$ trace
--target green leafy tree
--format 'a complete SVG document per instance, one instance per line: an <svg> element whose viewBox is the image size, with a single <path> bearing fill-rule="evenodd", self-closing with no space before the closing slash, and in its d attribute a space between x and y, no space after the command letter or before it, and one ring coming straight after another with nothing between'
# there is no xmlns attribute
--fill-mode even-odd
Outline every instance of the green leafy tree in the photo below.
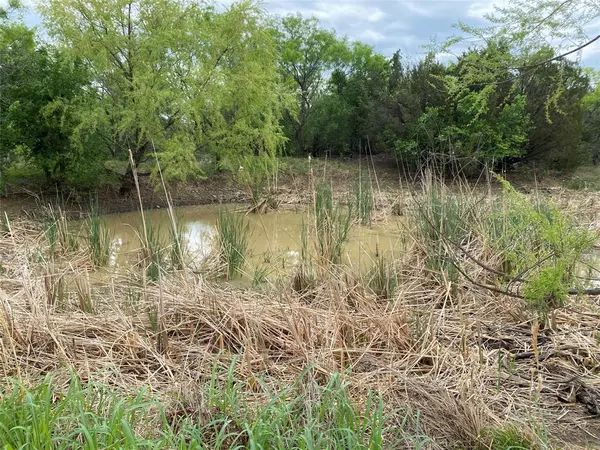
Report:
<svg viewBox="0 0 600 450"><path fill-rule="evenodd" d="M501 43L504 48L500 58L478 58L478 70L470 70L470 85L479 84L483 92L496 92L500 84L527 98L525 111L531 118L533 127L530 131L526 152L527 157L541 157L547 163L563 167L585 161L586 157L579 144L582 126L581 99L584 82L577 67L567 61L587 47L600 42L600 35L589 35L594 23L600 16L600 5L596 2L585 0L515 0L503 7L496 7L493 13L486 15L490 26L476 27L460 22L456 25L462 35L450 38L439 50L451 53L454 45L474 38L485 43L487 51L493 43ZM456 81L460 84L462 75ZM558 155L559 147L563 147Z"/></svg>
<svg viewBox="0 0 600 450"><path fill-rule="evenodd" d="M583 71L573 62L566 60L558 60L545 65L530 75L525 73L519 77L519 86L526 98L526 109L533 122L525 155L529 161L533 160L557 168L570 168L577 165L591 162L591 150L582 144L585 110L583 99L589 91L589 80ZM544 52L551 55L553 50L549 49Z"/></svg>
<svg viewBox="0 0 600 450"><path fill-rule="evenodd" d="M5 21L9 19L11 15L23 8L20 0L9 0L6 6L0 6L0 21Z"/></svg>
<svg viewBox="0 0 600 450"><path fill-rule="evenodd" d="M29 37L22 29L17 29L10 20L12 15L19 9L21 5L18 1L12 0L4 7L0 6L0 28L2 33L0 43L0 78L2 81L0 84L0 132L0 174L0 193L4 188L4 170L10 165L11 159L11 155L14 149L11 134L8 129L8 109L10 105L7 90L11 83L6 82L11 78L14 78L13 74L19 67L9 60L9 53L13 53L11 46L27 47L26 43L22 43L21 40L27 41Z"/></svg>
<svg viewBox="0 0 600 450"><path fill-rule="evenodd" d="M342 155L351 153L351 145L353 133L352 126L353 112L351 107L343 96L336 93L328 93L321 94L314 102L313 110L306 124L306 141L311 152L317 156L326 154L331 155ZM338 73L339 79L345 79L344 73Z"/></svg>
<svg viewBox="0 0 600 450"><path fill-rule="evenodd" d="M65 60L60 52L50 46L39 44L34 30L28 28L19 21L6 21L0 24L0 53L2 57L2 111L0 115L3 130L0 137L0 146L4 150L5 166L11 153L19 148L23 156L43 170L47 182L62 185L67 181L67 176L73 174L73 168L83 156L82 152L74 151L70 139L75 125L72 113L74 99L84 92L87 81L87 72L80 62Z"/></svg>
<svg viewBox="0 0 600 450"><path fill-rule="evenodd" d="M505 62L511 58L506 44L491 42L486 48L467 51L441 75L437 76L438 86L444 91L445 101L441 104L427 107L418 120L411 139L398 142L397 148L401 155L406 155L411 163L422 163L433 157L448 165L448 169L475 170L480 169L480 164L498 162L508 157L517 157L522 155L528 140L530 120L526 110L526 97L513 87L512 76Z"/></svg>
<svg viewBox="0 0 600 450"><path fill-rule="evenodd" d="M114 158L127 159L130 149L137 164L143 162L155 149L162 164L163 174L167 179L182 180L200 173L196 154L201 153L217 156L221 165L232 163L232 155L243 153L276 152L285 140L279 122L287 97L281 85L276 67L275 44L272 35L263 24L263 11L251 2L237 3L220 13L211 6L179 0L51 0L39 6L50 34L59 42L70 57L86 61L92 73L93 81L90 87L94 94L81 103L78 113L79 124L73 136L81 143L90 134L100 135Z"/></svg>
<svg viewBox="0 0 600 450"><path fill-rule="evenodd" d="M582 101L584 112L583 146L596 165L600 160L600 71L591 69L587 69L586 73L591 83L588 91Z"/></svg>
<svg viewBox="0 0 600 450"><path fill-rule="evenodd" d="M374 52L372 47L359 43L354 43L352 47L351 60L348 71L348 82L343 95L353 111L352 124L353 135L351 145L351 149L358 149L362 143L365 149L369 143L369 150L375 151L379 150L380 144L384 145L381 138L389 118L385 106L390 68L389 60L382 55Z"/></svg>
<svg viewBox="0 0 600 450"><path fill-rule="evenodd" d="M389 118L385 108L389 71L389 61L383 56L374 52L372 47L356 42L351 45L346 63L333 71L327 84L327 88L316 99L313 114L307 125L308 144L315 154L326 152L333 154L346 154L352 152L359 152L361 143L365 149L368 143L372 144L372 148L377 149Z"/></svg>
<svg viewBox="0 0 600 450"><path fill-rule="evenodd" d="M446 104L447 96L443 84L443 75L447 73L447 68L434 59L433 54L428 54L424 59L413 64L403 63L400 53L396 52L390 61L389 96L386 105L390 119L388 123L384 138L389 149L395 149L403 164L410 168L416 167L424 155L428 150L435 151L435 143L430 138L432 129L426 125L424 113L429 109L440 108Z"/></svg>
<svg viewBox="0 0 600 450"><path fill-rule="evenodd" d="M333 32L321 28L316 18L304 18L299 14L286 16L280 19L276 26L280 57L279 63L284 82L297 93L297 107L287 111L286 121L295 142L297 154L302 156L305 152L306 136L306 127L312 113L314 104L321 92L326 71L332 70L341 64L348 56L347 46L344 40L339 40Z"/></svg>
<svg viewBox="0 0 600 450"><path fill-rule="evenodd" d="M476 29L460 25L465 31L472 32L486 37L495 36L500 36L510 41L515 49L514 54L522 58L535 57L540 49L546 47L554 48L556 53L545 59L534 61L541 66L547 61L562 59L564 55L571 54L593 44L600 39L600 35L589 35L589 30L594 28L593 24L600 16L600 5L597 1L581 0L513 0L506 6L496 7L494 13L489 14L485 17L492 23L491 27Z"/></svg>

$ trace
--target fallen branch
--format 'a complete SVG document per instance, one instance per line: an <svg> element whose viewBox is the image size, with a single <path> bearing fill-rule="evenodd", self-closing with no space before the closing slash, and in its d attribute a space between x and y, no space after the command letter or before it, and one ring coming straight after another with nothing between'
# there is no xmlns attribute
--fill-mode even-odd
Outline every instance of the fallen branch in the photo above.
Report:
<svg viewBox="0 0 600 450"><path fill-rule="evenodd" d="M592 288L584 289L571 288L568 292L569 295L600 295L600 288Z"/></svg>

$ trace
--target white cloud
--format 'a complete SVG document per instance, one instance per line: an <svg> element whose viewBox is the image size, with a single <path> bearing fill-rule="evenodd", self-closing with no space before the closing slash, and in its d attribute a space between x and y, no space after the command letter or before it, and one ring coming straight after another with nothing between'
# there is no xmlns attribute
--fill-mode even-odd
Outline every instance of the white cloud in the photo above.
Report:
<svg viewBox="0 0 600 450"><path fill-rule="evenodd" d="M365 20L369 22L377 22L386 16L379 8L375 8L363 5L357 2L315 2L316 16L323 20L332 20L339 21L352 19L355 20Z"/></svg>
<svg viewBox="0 0 600 450"><path fill-rule="evenodd" d="M376 8L366 19L370 22L378 22L387 16L386 15L386 14L381 11L380 9Z"/></svg>
<svg viewBox="0 0 600 450"><path fill-rule="evenodd" d="M470 6L469 4L466 15L470 18L484 20L486 15L495 13L497 7L505 7L510 5L510 0L496 0L494 1L478 1L470 2Z"/></svg>
<svg viewBox="0 0 600 450"><path fill-rule="evenodd" d="M374 30L366 29L358 34L357 36L357 40L364 41L372 43L377 43L385 41L387 38L382 34Z"/></svg>
<svg viewBox="0 0 600 450"><path fill-rule="evenodd" d="M420 16L430 17L436 14L435 8L437 6L435 1L431 2L426 1L422 2L414 1L406 1L401 4L410 11Z"/></svg>

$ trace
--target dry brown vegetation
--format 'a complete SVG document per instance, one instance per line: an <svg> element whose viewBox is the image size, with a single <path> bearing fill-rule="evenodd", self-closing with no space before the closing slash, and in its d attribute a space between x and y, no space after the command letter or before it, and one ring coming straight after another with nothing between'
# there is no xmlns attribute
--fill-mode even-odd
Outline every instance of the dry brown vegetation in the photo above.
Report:
<svg viewBox="0 0 600 450"><path fill-rule="evenodd" d="M94 378L125 392L144 385L170 405L174 393L187 411L203 414L200 386L208 380L215 365L227 366L235 359L235 378L241 381L258 405L269 399L268 385L275 389L292 385L306 368L318 382L341 372L357 405L364 402L369 390L381 395L389 412L397 408L419 413L423 432L431 439L426 448L502 448L486 430L505 428L512 423L533 448L596 448L600 440L600 307L595 296L572 296L564 306L554 309L548 323L540 322L521 298L490 291L460 276L455 282L431 270L425 262L426 247L408 226L409 243L393 266L398 283L392 298L382 299L372 292L364 275L342 267L322 271L316 284L299 292L289 282L261 290L235 289L207 281L197 274L181 271L161 276L158 283L149 283L138 271L110 275L94 272L84 251L72 252L52 261L47 258L47 245L35 224L14 221L0 236L0 320L2 371L4 376L34 381L47 372L66 382L71 367L84 379ZM489 285L489 275L477 261L496 267L500 261L475 239L460 263L471 279ZM411 423L397 423L410 430Z"/></svg>

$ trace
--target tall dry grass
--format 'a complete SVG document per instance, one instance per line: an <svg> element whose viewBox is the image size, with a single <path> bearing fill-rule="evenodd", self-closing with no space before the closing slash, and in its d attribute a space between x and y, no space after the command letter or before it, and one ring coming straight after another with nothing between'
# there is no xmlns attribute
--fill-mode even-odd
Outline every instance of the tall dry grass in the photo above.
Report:
<svg viewBox="0 0 600 450"><path fill-rule="evenodd" d="M433 276L427 250L441 241L435 233L424 243L423 229L409 220L405 231L409 241L400 258L395 258L393 271L383 262L376 283L369 285L368 277L345 268L311 280L310 296L290 283L281 289L255 291L207 283L203 277L164 273L155 284L133 284L130 275L117 274L97 280L93 288L66 282L71 277L82 274L80 268L63 268L65 294L60 307L47 301L44 267L29 256L41 245L48 245L29 224L11 222L12 234L0 234L0 255L6 269L0 283L1 368L5 377L18 377L29 383L50 372L61 387L70 380L66 365L85 379L93 378L124 393L145 385L181 420L193 417L210 422L212 408L217 408L239 436L250 422L237 421L239 411L267 411L272 423L282 425L277 437L286 433L295 414L322 414L323 420L335 421L330 405L355 405L341 418L352 419L357 432L362 419L371 424L361 442L368 442L375 423L365 419L373 408L373 398L380 399L385 426L380 439L369 448L498 448L498 442L537 448L582 448L597 441L600 431L597 419L598 369L600 365L599 306L593 297L572 297L554 311L551 327L539 323L523 299L494 290L494 274L485 268L501 267L501 261L480 236L459 233L439 246L442 256L458 245L450 260L462 270L454 280ZM427 192L415 194L410 211L429 206L427 221L444 228L448 213L440 214L433 200L426 206ZM325 403L315 403L335 376L343 382L345 397L332 397ZM228 392L228 398L215 404L202 386L212 385L214 391ZM277 393L294 391L294 395L282 403ZM302 409L310 404L324 404L322 411ZM288 416L274 416L288 404Z"/></svg>

